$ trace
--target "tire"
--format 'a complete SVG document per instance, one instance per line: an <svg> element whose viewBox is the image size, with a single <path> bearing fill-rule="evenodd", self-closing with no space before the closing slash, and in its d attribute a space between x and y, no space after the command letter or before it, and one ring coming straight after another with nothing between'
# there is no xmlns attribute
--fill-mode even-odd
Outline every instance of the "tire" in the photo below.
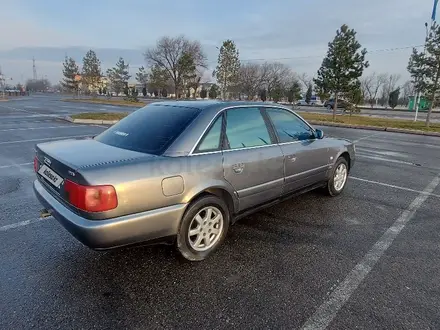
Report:
<svg viewBox="0 0 440 330"><path fill-rule="evenodd" d="M333 197L337 196L341 194L345 188L347 182L349 170L349 168L347 160L343 157L339 157L336 162L332 170L332 172L329 180L325 188L326 192L328 195ZM343 175L344 179L338 182L339 181L335 181L337 173L340 169L344 169L345 167L345 174ZM342 173L340 171L339 174L343 174L343 170ZM338 185L342 184L342 186Z"/></svg>
<svg viewBox="0 0 440 330"><path fill-rule="evenodd" d="M221 199L216 196L211 195L207 195L199 198L190 204L182 219L176 241L177 245L177 249L181 257L188 261L202 261L215 252L222 244L227 234L230 222L230 214L226 203ZM207 246L207 239L211 239L211 246ZM197 233L189 237L190 230ZM218 236L214 234L215 229L219 230ZM206 217L211 213L211 221ZM218 215L220 215L220 219L214 222ZM202 224L199 219L203 220ZM198 219L195 218L199 215Z"/></svg>

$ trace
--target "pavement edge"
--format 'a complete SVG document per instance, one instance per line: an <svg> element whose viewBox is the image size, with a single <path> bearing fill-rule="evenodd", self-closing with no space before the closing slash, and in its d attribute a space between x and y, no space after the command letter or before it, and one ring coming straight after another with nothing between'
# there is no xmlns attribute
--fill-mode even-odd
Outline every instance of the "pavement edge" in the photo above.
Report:
<svg viewBox="0 0 440 330"><path fill-rule="evenodd" d="M383 131L399 133L419 135L432 136L436 137L440 137L440 132L432 132L416 130L403 129L387 127L383 127L363 125L353 125L337 123L323 122L322 121L308 120L307 122L313 125L327 126L332 127L339 127L344 128L359 129L379 131Z"/></svg>
<svg viewBox="0 0 440 330"><path fill-rule="evenodd" d="M71 123L82 124L98 124L111 125L115 124L120 120L106 120L86 119L74 119L69 116L65 116L63 117L59 117L57 118Z"/></svg>

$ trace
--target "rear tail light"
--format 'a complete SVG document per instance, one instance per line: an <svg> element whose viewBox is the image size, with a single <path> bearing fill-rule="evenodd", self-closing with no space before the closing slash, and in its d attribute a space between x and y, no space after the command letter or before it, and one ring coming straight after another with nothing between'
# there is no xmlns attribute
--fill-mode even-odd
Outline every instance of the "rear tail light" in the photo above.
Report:
<svg viewBox="0 0 440 330"><path fill-rule="evenodd" d="M110 185L86 186L78 184L69 180L65 180L64 186L64 190L67 195L66 197L70 204L82 210L89 212L102 212L111 210L117 207L118 202L115 188Z"/></svg>
<svg viewBox="0 0 440 330"><path fill-rule="evenodd" d="M39 169L39 164L37 156L36 157L35 155L33 164L34 168L34 170L36 173Z"/></svg>

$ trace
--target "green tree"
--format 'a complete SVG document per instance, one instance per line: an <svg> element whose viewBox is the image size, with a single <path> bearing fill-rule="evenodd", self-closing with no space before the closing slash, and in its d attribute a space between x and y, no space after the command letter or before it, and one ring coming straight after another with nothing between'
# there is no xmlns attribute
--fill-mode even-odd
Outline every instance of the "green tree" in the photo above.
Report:
<svg viewBox="0 0 440 330"><path fill-rule="evenodd" d="M314 81L319 90L334 94L335 100L333 111L333 121L336 117L337 102L340 94L345 94L355 87L358 80L362 75L364 68L368 68L369 64L365 59L366 49L360 51L361 45L356 39L356 32L344 24L336 33L335 38L328 45L329 49L318 72L318 76Z"/></svg>
<svg viewBox="0 0 440 330"><path fill-rule="evenodd" d="M426 118L426 126L429 127L432 110L435 105L436 100L439 89L440 69L440 27L435 21L431 28L428 36L426 40L426 45L425 52L420 52L414 48L409 60L408 66L407 68L412 78L412 81L416 90L425 94L430 102L430 106Z"/></svg>
<svg viewBox="0 0 440 330"><path fill-rule="evenodd" d="M142 86L146 86L148 81L148 74L143 66L141 66L136 74L136 81L138 81Z"/></svg>
<svg viewBox="0 0 440 330"><path fill-rule="evenodd" d="M360 112L360 110L358 107L358 105L364 102L364 99L360 81L359 80L354 83L352 88L346 95L346 97L350 103L347 107L349 111L351 116L353 112Z"/></svg>
<svg viewBox="0 0 440 330"><path fill-rule="evenodd" d="M65 57L65 60L63 64L63 70L62 72L64 77L60 83L63 89L68 92L77 93L79 88L79 82L80 81L75 78L79 75L79 68L74 59L70 57Z"/></svg>
<svg viewBox="0 0 440 330"><path fill-rule="evenodd" d="M150 72L148 76L148 83L149 87L153 92L156 97L159 95L159 91L164 89L167 88L168 82L168 75L166 71L159 66L155 64L150 70Z"/></svg>
<svg viewBox="0 0 440 330"><path fill-rule="evenodd" d="M180 73L178 83L179 90L183 89L187 98L189 98L190 93L190 89L194 84L197 79L196 66L194 59L191 53L184 53L181 57L178 62L177 68Z"/></svg>
<svg viewBox="0 0 440 330"><path fill-rule="evenodd" d="M123 89L123 91L126 97L130 96L129 95L130 90L129 92L129 90L128 83L125 83Z"/></svg>
<svg viewBox="0 0 440 330"><path fill-rule="evenodd" d="M222 99L226 99L226 93L229 87L237 82L239 74L240 66L239 56L239 52L234 42L228 39L224 41L220 49L218 57L218 63L216 68L213 73L215 76L218 83L219 81L222 95Z"/></svg>
<svg viewBox="0 0 440 330"><path fill-rule="evenodd" d="M210 99L216 99L218 95L218 86L215 84L213 84L210 89L208 94Z"/></svg>
<svg viewBox="0 0 440 330"><path fill-rule="evenodd" d="M284 90L281 84L277 83L278 84L274 85L270 91L270 95L269 95L274 102L279 102L282 98L284 95Z"/></svg>
<svg viewBox="0 0 440 330"><path fill-rule="evenodd" d="M301 96L301 84L297 81L293 81L290 88L288 89L287 94L288 101L289 103L293 103L294 101L299 99Z"/></svg>
<svg viewBox="0 0 440 330"><path fill-rule="evenodd" d="M81 77L82 82L89 93L90 92L95 93L100 84L101 79L102 75L101 68L101 63L96 54L93 50L89 50L83 59L82 78Z"/></svg>
<svg viewBox="0 0 440 330"><path fill-rule="evenodd" d="M263 90L260 90L259 96L262 101L265 102L267 99L267 93L266 89L261 89Z"/></svg>
<svg viewBox="0 0 440 330"><path fill-rule="evenodd" d="M147 89L145 85L142 89L142 93L144 97L147 95Z"/></svg>
<svg viewBox="0 0 440 330"><path fill-rule="evenodd" d="M107 95L107 88L104 86L102 89L102 91L103 95Z"/></svg>
<svg viewBox="0 0 440 330"><path fill-rule="evenodd" d="M124 87L130 78L131 76L129 73L129 64L124 62L124 58L120 57L115 67L112 68L107 70L107 75L110 81L113 91L118 95L124 88Z"/></svg>
<svg viewBox="0 0 440 330"><path fill-rule="evenodd" d="M312 84L309 84L307 90L305 100L307 104L310 104L312 96Z"/></svg>
<svg viewBox="0 0 440 330"><path fill-rule="evenodd" d="M399 101L400 92L400 88L397 88L397 89L393 91L389 94L389 98L388 102L390 107L393 109L398 105Z"/></svg>
<svg viewBox="0 0 440 330"><path fill-rule="evenodd" d="M204 88L203 87L200 93L200 97L203 99L205 99L207 97L208 91Z"/></svg>
<svg viewBox="0 0 440 330"><path fill-rule="evenodd" d="M200 42L196 41L191 41L187 39L183 35L175 38L165 36L158 40L156 46L148 49L144 54L145 59L150 67L158 67L166 74L167 78L173 82L175 95L178 97L182 81L182 76L188 73L187 67L184 66L189 63L185 60L187 59L181 60L182 56L191 56L194 67L207 67L206 60L206 56L202 50Z"/></svg>

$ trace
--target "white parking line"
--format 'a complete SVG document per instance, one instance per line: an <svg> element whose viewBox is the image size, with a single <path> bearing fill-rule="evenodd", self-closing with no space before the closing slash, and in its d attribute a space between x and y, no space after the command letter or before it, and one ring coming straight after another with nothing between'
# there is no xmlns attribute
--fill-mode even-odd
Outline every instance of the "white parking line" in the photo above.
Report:
<svg viewBox="0 0 440 330"><path fill-rule="evenodd" d="M405 227L407 223L411 220L416 212L423 204L429 196L440 183L440 177L438 174L417 197L413 201L406 210L403 211L399 217L394 223L373 246L363 258L353 269L336 289L332 292L330 296L305 323L301 329L306 330L311 330L326 329L335 317L339 311L345 304L356 290L388 248L390 247L394 240Z"/></svg>
<svg viewBox="0 0 440 330"><path fill-rule="evenodd" d="M357 155L356 153L356 157L365 158L369 159L382 161L392 163L396 163L408 165L415 166L415 164L410 162L399 160L387 158L380 157L367 155L361 154L358 153Z"/></svg>
<svg viewBox="0 0 440 330"><path fill-rule="evenodd" d="M36 223L49 218L50 217L45 217L47 218L39 218L27 220L16 223L11 224L0 227L0 232L4 232L9 230L25 226L35 223Z"/></svg>
<svg viewBox="0 0 440 330"><path fill-rule="evenodd" d="M19 131L34 130L49 129L64 128L83 127L87 125L61 125L59 126L43 127L39 127L21 128L1 129L0 128L0 132Z"/></svg>
<svg viewBox="0 0 440 330"><path fill-rule="evenodd" d="M13 167L17 168L17 167L29 165L33 164L33 162L30 162L28 163L14 164L10 165L6 165L0 166L0 169L13 168Z"/></svg>
<svg viewBox="0 0 440 330"><path fill-rule="evenodd" d="M348 178L355 180L368 183L379 185L387 187L396 189L401 190L417 193L422 194L427 194L427 195L440 198L440 195L435 194L431 193L427 193L423 191L413 189L399 186L394 185L376 181L369 180L361 178L351 176Z"/></svg>
<svg viewBox="0 0 440 330"><path fill-rule="evenodd" d="M12 144L21 143L31 142L42 141L54 140L58 140L81 137L89 137L93 135L91 134L87 134L89 135L84 135L66 136L60 137L42 138L38 139L20 140L14 141L0 142L0 145Z"/></svg>
<svg viewBox="0 0 440 330"><path fill-rule="evenodd" d="M20 109L4 105L0 105L0 107L6 108L12 110L19 111L32 114L38 114L38 113L22 109Z"/></svg>
<svg viewBox="0 0 440 330"><path fill-rule="evenodd" d="M363 137L353 141L355 143L359 142L360 141L368 139L382 134L384 133L382 132L378 133L377 133L367 136Z"/></svg>

